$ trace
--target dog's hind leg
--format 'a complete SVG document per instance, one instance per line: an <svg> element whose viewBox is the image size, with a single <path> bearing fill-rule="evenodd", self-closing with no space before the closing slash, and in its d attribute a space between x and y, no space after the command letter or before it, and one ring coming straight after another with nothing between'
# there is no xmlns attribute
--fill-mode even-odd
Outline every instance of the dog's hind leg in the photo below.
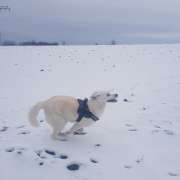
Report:
<svg viewBox="0 0 180 180"><path fill-rule="evenodd" d="M51 137L56 140L63 140L64 138L64 137L61 132L62 132L62 131L64 128L66 124L66 121L62 118L58 116L52 115L54 116L48 116L50 115L46 114L46 120L48 124L52 127L52 132Z"/></svg>

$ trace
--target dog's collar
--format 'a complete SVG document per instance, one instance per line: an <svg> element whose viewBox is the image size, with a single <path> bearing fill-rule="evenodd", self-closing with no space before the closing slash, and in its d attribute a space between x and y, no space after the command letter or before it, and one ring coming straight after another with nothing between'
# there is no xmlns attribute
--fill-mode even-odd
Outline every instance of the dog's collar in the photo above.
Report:
<svg viewBox="0 0 180 180"><path fill-rule="evenodd" d="M78 99L77 100L79 104L79 106L77 112L79 116L78 117L76 121L79 122L80 122L83 117L88 118L90 118L95 121L99 120L99 118L90 111L88 105L88 100L86 97L84 100Z"/></svg>

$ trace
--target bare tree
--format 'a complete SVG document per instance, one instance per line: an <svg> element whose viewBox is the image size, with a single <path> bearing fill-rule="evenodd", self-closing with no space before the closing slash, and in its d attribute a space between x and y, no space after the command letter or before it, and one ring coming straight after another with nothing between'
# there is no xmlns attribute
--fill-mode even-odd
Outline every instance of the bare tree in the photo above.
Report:
<svg viewBox="0 0 180 180"><path fill-rule="evenodd" d="M116 45L116 41L114 40L112 40L111 43L111 45Z"/></svg>

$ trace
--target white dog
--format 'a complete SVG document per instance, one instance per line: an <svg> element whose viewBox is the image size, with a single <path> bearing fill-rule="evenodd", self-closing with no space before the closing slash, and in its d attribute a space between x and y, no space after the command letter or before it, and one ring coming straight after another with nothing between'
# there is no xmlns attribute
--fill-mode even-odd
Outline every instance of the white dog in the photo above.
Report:
<svg viewBox="0 0 180 180"><path fill-rule="evenodd" d="M105 108L106 102L117 102L117 100L118 94L112 94L107 91L100 91L92 94L92 96L88 99L81 100L73 97L65 96L55 96L47 100L38 103L32 107L29 113L29 122L30 122L32 126L36 127L39 125L36 117L41 109L45 110L44 111L47 123L53 128L52 138L55 139L59 139L59 140L64 136L70 134L76 133L80 133L84 130L82 129L96 122L95 121L99 120L99 118L103 112ZM68 122L70 122L74 123L70 130L64 133L62 133L62 131Z"/></svg>

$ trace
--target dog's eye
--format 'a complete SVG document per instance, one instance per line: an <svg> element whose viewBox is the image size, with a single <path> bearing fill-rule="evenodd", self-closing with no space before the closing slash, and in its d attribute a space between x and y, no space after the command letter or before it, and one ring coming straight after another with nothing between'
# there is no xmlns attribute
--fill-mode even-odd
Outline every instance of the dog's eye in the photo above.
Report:
<svg viewBox="0 0 180 180"><path fill-rule="evenodd" d="M110 96L110 93L107 93L107 96Z"/></svg>

